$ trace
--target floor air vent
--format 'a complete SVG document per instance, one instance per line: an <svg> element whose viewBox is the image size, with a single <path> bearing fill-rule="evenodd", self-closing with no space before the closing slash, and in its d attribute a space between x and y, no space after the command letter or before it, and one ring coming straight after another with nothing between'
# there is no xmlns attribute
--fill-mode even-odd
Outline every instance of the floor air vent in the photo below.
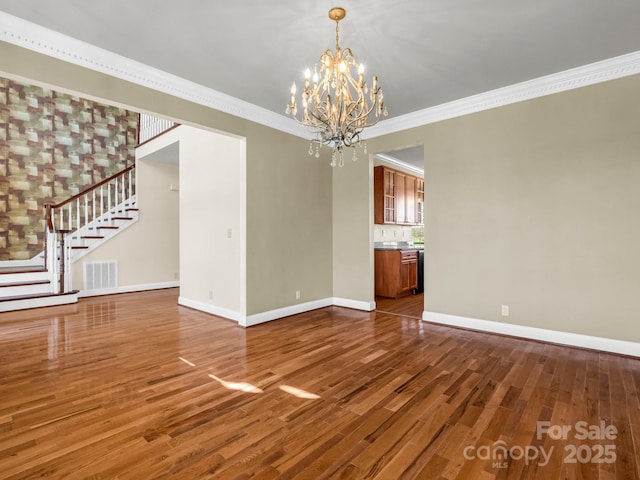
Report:
<svg viewBox="0 0 640 480"><path fill-rule="evenodd" d="M116 288L118 286L117 275L117 261L103 261L101 262L84 262L84 285L86 290L99 290Z"/></svg>

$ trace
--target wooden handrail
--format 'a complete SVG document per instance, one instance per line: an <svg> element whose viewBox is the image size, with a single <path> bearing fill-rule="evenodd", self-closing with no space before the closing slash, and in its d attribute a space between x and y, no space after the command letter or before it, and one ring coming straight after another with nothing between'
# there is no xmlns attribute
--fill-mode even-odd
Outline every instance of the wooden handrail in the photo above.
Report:
<svg viewBox="0 0 640 480"><path fill-rule="evenodd" d="M44 205L47 209L47 216L50 220L50 215L51 209L56 209L61 207L77 199L109 182L122 175L134 169L136 165L132 165L105 179L96 184L93 185L75 195L64 201L57 204L53 204L45 203Z"/></svg>

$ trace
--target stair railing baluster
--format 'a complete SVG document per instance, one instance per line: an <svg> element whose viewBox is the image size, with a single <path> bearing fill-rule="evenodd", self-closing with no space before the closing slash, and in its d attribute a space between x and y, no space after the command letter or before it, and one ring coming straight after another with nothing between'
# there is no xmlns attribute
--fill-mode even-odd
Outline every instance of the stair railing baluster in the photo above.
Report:
<svg viewBox="0 0 640 480"><path fill-rule="evenodd" d="M77 198L76 201L76 215L77 213L76 220L76 231L79 230L80 230L81 214L80 203L80 198Z"/></svg>
<svg viewBox="0 0 640 480"><path fill-rule="evenodd" d="M110 212L111 210L111 183L107 184L107 211Z"/></svg>
<svg viewBox="0 0 640 480"><path fill-rule="evenodd" d="M113 206L116 206L120 204L121 190L121 184L122 182L117 178L116 178L114 184L115 182L115 205Z"/></svg>
<svg viewBox="0 0 640 480"><path fill-rule="evenodd" d="M71 237L65 237L69 232L78 231L83 227L96 220L96 193L99 188L100 204L100 218L107 213L114 214L120 196L122 204L133 197L135 186L133 182L133 165L58 204L45 204L46 225L45 230L45 264L50 276L52 288L52 293L63 293L69 291L73 284L71 276ZM92 196L91 221L88 203L90 192ZM82 222L81 204L84 204L84 226ZM127 198L126 185L128 174L129 193ZM107 189L106 209L104 188ZM74 202L76 215L74 219ZM112 196L112 184L114 189ZM83 196L84 201L80 202Z"/></svg>
<svg viewBox="0 0 640 480"><path fill-rule="evenodd" d="M86 226L89 222L89 207L88 202L89 196L85 194L84 197L84 202L85 218L84 225L82 226Z"/></svg>

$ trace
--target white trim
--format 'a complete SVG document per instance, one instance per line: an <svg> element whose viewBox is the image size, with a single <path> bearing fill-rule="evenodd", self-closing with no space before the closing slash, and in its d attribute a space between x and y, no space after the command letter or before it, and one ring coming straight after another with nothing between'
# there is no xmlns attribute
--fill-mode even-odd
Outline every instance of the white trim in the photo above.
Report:
<svg viewBox="0 0 640 480"><path fill-rule="evenodd" d="M424 311L422 317L424 321L486 332L495 333L559 344L640 357L640 343L626 341L566 332L545 329L534 327L497 322L432 312Z"/></svg>
<svg viewBox="0 0 640 480"><path fill-rule="evenodd" d="M78 302L78 294L74 292L64 294L23 299L18 299L10 301L0 302L0 313L44 307L65 305L70 304L74 304Z"/></svg>
<svg viewBox="0 0 640 480"><path fill-rule="evenodd" d="M639 51L563 71L542 77L511 85L421 110L391 118L380 123L366 130L366 138L373 138L461 116L553 94L633 75L640 72L640 51Z"/></svg>
<svg viewBox="0 0 640 480"><path fill-rule="evenodd" d="M136 211L127 212L126 215L130 216L130 220L116 220L118 229L116 229L101 232L102 239L92 239L87 241L80 238L84 235L95 235L99 227L105 224L111 225L110 217L121 212L125 214L125 209L130 205L135 208L137 199L133 195L131 199L105 213L100 217L70 234L67 238L68 244L75 245L80 245L83 243L89 243L87 249L71 249L71 264L75 263L104 244L138 222L140 214Z"/></svg>
<svg viewBox="0 0 640 480"><path fill-rule="evenodd" d="M44 251L40 252L30 259L24 260L10 260L0 261L0 268L4 268L9 267L9 268L18 267L34 267L39 266L44 267Z"/></svg>
<svg viewBox="0 0 640 480"><path fill-rule="evenodd" d="M327 298L289 306L246 316L234 311L179 296L178 304L182 305L214 315L238 322L242 327L247 327L318 309L330 306L336 306L350 308L367 311L375 310L375 302L367 302L338 298Z"/></svg>
<svg viewBox="0 0 640 480"><path fill-rule="evenodd" d="M376 309L376 304L374 300L369 302L335 297L331 300L333 301L333 305L337 306L366 311L372 311Z"/></svg>
<svg viewBox="0 0 640 480"><path fill-rule="evenodd" d="M310 138L309 132L293 119L135 61L0 11L0 40L46 55L190 101L306 139ZM419 126L577 88L640 73L640 50L631 53L486 92L382 121L365 131L367 139L400 131Z"/></svg>
<svg viewBox="0 0 640 480"><path fill-rule="evenodd" d="M87 43L49 29L4 12L0 11L0 40L52 57L171 95L276 129L303 138L309 138L309 132L293 119L220 92Z"/></svg>
<svg viewBox="0 0 640 480"><path fill-rule="evenodd" d="M393 166L401 168L419 175L420 177L424 177L424 170L413 166L399 160L387 154L379 153L373 155L373 158L380 160L384 162Z"/></svg>
<svg viewBox="0 0 640 480"><path fill-rule="evenodd" d="M242 326L247 327L290 316L326 307L333 305L333 299L329 298L303 303L250 315L241 320L240 323Z"/></svg>
<svg viewBox="0 0 640 480"><path fill-rule="evenodd" d="M180 296L178 300L178 304L184 306L217 316L232 320L240 323L242 318L241 314L238 312L202 302L190 299Z"/></svg>
<svg viewBox="0 0 640 480"><path fill-rule="evenodd" d="M170 281L168 282L124 286L107 289L86 290L82 290L78 293L78 297L82 298L89 297L106 295L137 292L144 291L179 287L179 281Z"/></svg>

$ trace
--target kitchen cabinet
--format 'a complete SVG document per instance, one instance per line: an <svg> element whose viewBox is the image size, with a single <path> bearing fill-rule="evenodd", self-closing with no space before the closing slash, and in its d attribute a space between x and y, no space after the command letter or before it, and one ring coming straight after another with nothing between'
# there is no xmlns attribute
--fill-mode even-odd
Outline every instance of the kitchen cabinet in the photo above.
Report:
<svg viewBox="0 0 640 480"><path fill-rule="evenodd" d="M375 251L374 259L375 261L375 295L385 297L397 298L401 296L410 294L417 288L418 278L418 250L381 250L379 249Z"/></svg>
<svg viewBox="0 0 640 480"><path fill-rule="evenodd" d="M423 224L424 180L384 166L376 166L374 170L374 223L379 224L418 225Z"/></svg>
<svg viewBox="0 0 640 480"><path fill-rule="evenodd" d="M416 222L419 226L424 224L424 180L417 177L416 182Z"/></svg>
<svg viewBox="0 0 640 480"><path fill-rule="evenodd" d="M385 167L376 167L374 170L374 220L376 224L396 224L396 171Z"/></svg>
<svg viewBox="0 0 640 480"><path fill-rule="evenodd" d="M414 225L416 224L416 190L417 178L410 175L405 175L404 194L404 200L405 208L404 219L404 223Z"/></svg>
<svg viewBox="0 0 640 480"><path fill-rule="evenodd" d="M406 174L396 171L395 173L396 203L395 201L396 209L395 214L396 224L404 224L406 217L406 190L405 186L406 178Z"/></svg>

